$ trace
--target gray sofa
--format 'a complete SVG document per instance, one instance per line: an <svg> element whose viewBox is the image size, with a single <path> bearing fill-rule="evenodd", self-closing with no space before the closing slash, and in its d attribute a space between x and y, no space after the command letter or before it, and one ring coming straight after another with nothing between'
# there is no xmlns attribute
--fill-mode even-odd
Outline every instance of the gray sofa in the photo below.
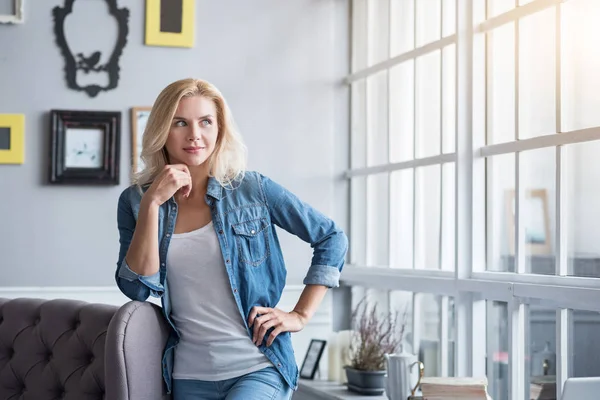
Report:
<svg viewBox="0 0 600 400"><path fill-rule="evenodd" d="M10 299L0 299L0 400L44 400L48 399L87 400L97 399L116 400L162 400L170 398L165 393L160 367L162 351L167 338L168 330L158 307L154 304L132 301L121 307L101 304L92 304L74 300Z"/></svg>

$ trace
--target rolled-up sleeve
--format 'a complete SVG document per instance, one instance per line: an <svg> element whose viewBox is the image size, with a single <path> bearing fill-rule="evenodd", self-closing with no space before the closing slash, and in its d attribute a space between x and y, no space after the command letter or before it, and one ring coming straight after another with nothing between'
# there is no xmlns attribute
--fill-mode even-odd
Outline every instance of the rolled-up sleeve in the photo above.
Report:
<svg viewBox="0 0 600 400"><path fill-rule="evenodd" d="M125 259L128 250L132 240L136 224L129 196L128 189L121 194L118 204L117 220L120 248L115 277L117 285L122 292L132 300L145 301L150 295L154 297L161 297L164 293L164 288L160 281L160 273L158 272L149 276L140 275L131 270Z"/></svg>
<svg viewBox="0 0 600 400"><path fill-rule="evenodd" d="M268 204L272 221L281 228L310 244L313 249L313 255L309 269L303 282L305 286L309 284L322 285L330 288L339 286L340 274L344 266L346 254L348 249L348 240L346 234L336 225L334 221L300 199L291 192L267 177L260 175L262 188Z"/></svg>

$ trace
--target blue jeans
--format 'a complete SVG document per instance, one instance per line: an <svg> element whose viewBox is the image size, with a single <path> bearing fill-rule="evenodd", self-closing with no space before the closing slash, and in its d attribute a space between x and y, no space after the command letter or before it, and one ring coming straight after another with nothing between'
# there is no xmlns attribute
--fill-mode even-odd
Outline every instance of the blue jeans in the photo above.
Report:
<svg viewBox="0 0 600 400"><path fill-rule="evenodd" d="M220 381L207 381L183 379L173 379L173 400L245 400L249 399L256 400L290 400L293 390L289 387L280 374L274 367L269 367L249 374L234 378Z"/></svg>

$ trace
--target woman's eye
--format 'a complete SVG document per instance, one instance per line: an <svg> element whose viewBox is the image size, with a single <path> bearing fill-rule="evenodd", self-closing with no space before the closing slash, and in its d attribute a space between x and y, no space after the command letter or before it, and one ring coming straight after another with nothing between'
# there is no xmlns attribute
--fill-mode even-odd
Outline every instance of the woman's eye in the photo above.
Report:
<svg viewBox="0 0 600 400"><path fill-rule="evenodd" d="M212 121L209 119L205 119L201 121L201 125L205 127L211 125L212 125Z"/></svg>
<svg viewBox="0 0 600 400"><path fill-rule="evenodd" d="M175 126L180 127L182 127L187 125L185 121L180 120L175 122Z"/></svg>

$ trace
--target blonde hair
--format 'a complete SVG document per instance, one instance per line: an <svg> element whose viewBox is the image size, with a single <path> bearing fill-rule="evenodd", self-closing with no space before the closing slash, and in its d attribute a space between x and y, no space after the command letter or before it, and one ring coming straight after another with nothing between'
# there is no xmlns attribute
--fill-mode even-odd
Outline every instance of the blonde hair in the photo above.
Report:
<svg viewBox="0 0 600 400"><path fill-rule="evenodd" d="M207 161L209 165L209 175L213 177L224 187L231 187L234 181L243 178L246 167L246 148L240 135L237 130L230 110L221 92L213 85L205 81L191 78L179 80L168 85L158 96L152 108L143 134L141 158L144 163L144 169L133 176L134 183L140 186L152 183L168 162L165 147L174 115L181 99L185 97L198 96L206 97L214 102L217 112L218 134L215 149Z"/></svg>

